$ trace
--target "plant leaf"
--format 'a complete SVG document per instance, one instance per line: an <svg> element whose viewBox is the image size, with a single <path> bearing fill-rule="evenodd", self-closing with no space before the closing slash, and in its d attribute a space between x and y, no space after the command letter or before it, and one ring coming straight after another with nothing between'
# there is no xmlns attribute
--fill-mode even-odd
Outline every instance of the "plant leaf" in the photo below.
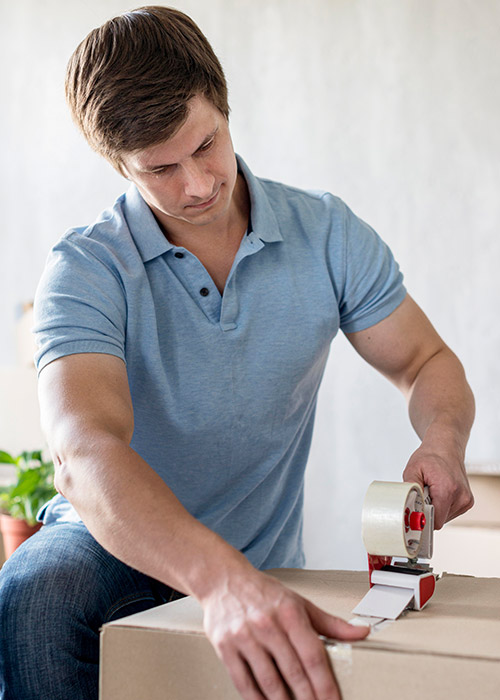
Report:
<svg viewBox="0 0 500 700"><path fill-rule="evenodd" d="M35 469L29 469L21 473L17 484L10 493L11 498L21 497L32 493L40 481L40 476Z"/></svg>
<svg viewBox="0 0 500 700"><path fill-rule="evenodd" d="M0 462L16 465L17 482L9 486L0 488L0 506L12 516L25 520L31 524L36 524L36 514L42 505L52 498L57 492L53 484L53 478L54 470L52 461L43 462L42 453L39 449L35 451L25 451L15 458L4 451L0 451Z"/></svg>

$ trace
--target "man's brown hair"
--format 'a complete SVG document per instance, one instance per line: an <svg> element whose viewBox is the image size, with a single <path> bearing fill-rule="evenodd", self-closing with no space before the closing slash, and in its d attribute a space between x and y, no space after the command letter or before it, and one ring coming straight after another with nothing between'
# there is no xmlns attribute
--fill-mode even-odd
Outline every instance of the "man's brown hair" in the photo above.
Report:
<svg viewBox="0 0 500 700"><path fill-rule="evenodd" d="M80 44L70 58L66 76L66 97L74 120L85 136L91 147L107 159L119 170L122 153L136 151L167 140L181 127L187 117L189 99L198 94L203 95L228 118L229 112L226 81L222 68L209 43L195 23L185 14L175 9L162 6L145 6L113 18L91 32Z"/></svg>

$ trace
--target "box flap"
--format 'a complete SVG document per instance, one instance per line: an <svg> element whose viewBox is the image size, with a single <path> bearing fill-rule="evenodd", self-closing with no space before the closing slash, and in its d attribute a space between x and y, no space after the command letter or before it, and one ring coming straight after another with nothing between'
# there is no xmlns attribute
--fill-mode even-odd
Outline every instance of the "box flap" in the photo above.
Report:
<svg viewBox="0 0 500 700"><path fill-rule="evenodd" d="M187 597L166 604L107 623L105 627L117 626L121 627L168 631L203 635L203 610L195 598Z"/></svg>
<svg viewBox="0 0 500 700"><path fill-rule="evenodd" d="M427 607L420 612L410 611L393 623L370 635L367 640L355 644L360 648L398 651L412 653L437 654L493 660L500 660L500 579L479 579L467 576L445 575L437 583L436 592ZM285 584L329 613L348 619L353 617L351 611L368 590L367 572L322 571L282 569L269 572ZM109 623L108 625L166 630L174 633L203 635L203 619L202 610L197 601L191 598L186 598Z"/></svg>

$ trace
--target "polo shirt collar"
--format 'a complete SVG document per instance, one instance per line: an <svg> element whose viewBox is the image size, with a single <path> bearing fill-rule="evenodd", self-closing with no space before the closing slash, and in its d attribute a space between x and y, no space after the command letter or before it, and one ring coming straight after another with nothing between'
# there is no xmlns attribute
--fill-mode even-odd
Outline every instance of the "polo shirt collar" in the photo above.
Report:
<svg viewBox="0 0 500 700"><path fill-rule="evenodd" d="M246 181L248 187L250 198L250 211L251 231L264 242L278 242L283 240L283 239L276 216L263 186L259 179L255 177L242 158L237 154L238 169L243 175Z"/></svg>
<svg viewBox="0 0 500 700"><path fill-rule="evenodd" d="M126 192L123 208L127 223L143 261L147 262L162 255L174 247L163 234L151 210L134 184L132 184ZM251 229L254 234L264 242L278 242L283 240L275 214L262 184L253 174L240 156L236 155L239 170L243 175L247 183L250 197L250 213Z"/></svg>
<svg viewBox="0 0 500 700"><path fill-rule="evenodd" d="M128 227L144 263L162 255L166 252L174 247L166 238L156 220L152 211L143 198L136 186L132 184L127 191L124 200L124 212Z"/></svg>

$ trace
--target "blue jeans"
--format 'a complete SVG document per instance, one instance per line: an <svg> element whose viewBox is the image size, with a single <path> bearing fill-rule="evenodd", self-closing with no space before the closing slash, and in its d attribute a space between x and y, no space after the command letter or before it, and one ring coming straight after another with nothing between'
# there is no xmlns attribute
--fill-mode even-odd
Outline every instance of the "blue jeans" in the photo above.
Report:
<svg viewBox="0 0 500 700"><path fill-rule="evenodd" d="M0 700L98 700L99 630L104 623L182 597L176 591L120 562L100 546L81 523L55 523L44 527L16 550L0 570Z"/></svg>

